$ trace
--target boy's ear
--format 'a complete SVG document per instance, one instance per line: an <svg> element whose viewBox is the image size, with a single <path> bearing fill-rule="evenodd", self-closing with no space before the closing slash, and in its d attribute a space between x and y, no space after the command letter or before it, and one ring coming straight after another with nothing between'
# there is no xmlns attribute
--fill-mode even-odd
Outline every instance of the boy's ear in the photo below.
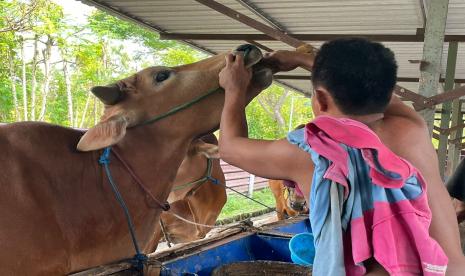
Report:
<svg viewBox="0 0 465 276"><path fill-rule="evenodd" d="M319 113L323 113L328 111L330 98L329 100L329 96L327 92L319 89L315 89L313 97L314 95L316 102L317 100L318 105L317 105L319 109Z"/></svg>

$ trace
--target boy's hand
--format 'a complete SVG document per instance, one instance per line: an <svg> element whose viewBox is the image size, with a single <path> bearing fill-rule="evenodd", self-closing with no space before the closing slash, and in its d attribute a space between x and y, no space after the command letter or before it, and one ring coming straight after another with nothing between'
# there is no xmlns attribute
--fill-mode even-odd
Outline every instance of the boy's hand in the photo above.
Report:
<svg viewBox="0 0 465 276"><path fill-rule="evenodd" d="M273 72L290 71L300 66L310 70L313 63L314 55L309 53L305 53L293 51L281 50L264 54L264 58L262 61L265 65L271 68Z"/></svg>
<svg viewBox="0 0 465 276"><path fill-rule="evenodd" d="M252 72L244 66L244 61L242 55L235 55L229 54L225 57L226 59L226 65L219 74L219 82L220 86L224 89L227 95L231 93L240 94L244 97L252 77Z"/></svg>

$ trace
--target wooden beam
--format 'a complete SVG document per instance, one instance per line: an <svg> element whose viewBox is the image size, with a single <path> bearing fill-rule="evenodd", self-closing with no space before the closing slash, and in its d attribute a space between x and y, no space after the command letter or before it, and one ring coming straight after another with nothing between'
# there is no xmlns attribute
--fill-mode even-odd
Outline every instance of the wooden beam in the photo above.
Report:
<svg viewBox="0 0 465 276"><path fill-rule="evenodd" d="M247 43L254 45L263 50L268 52L272 52L274 50L262 44L252 40L246 40Z"/></svg>
<svg viewBox="0 0 465 276"><path fill-rule="evenodd" d="M419 82L419 78L405 77L398 77L397 80L397 82ZM457 83L465 83L465 79L454 79L454 82ZM445 78L441 78L438 80L442 83L446 82L445 81Z"/></svg>
<svg viewBox="0 0 465 276"><path fill-rule="evenodd" d="M266 22L271 26L276 29L283 32L286 32L286 29L278 22L272 18L272 17L261 10L250 1L248 0L236 0L236 2L237 2L259 17Z"/></svg>
<svg viewBox="0 0 465 276"><path fill-rule="evenodd" d="M439 94L433 96L426 99L424 104L424 108L418 110L422 110L425 108L431 108L435 106L436 105L459 98L465 96L465 86L461 86L452 90Z"/></svg>
<svg viewBox="0 0 465 276"><path fill-rule="evenodd" d="M311 76L309 75L294 75L280 74L276 74L278 75L274 75L275 79L279 79L286 80L286 79L293 80L311 80ZM407 77L398 77L396 82L419 82L419 78ZM465 83L465 79L454 79L455 84L456 83ZM440 78L440 82L444 82L446 78ZM253 44L249 41L246 42Z"/></svg>
<svg viewBox="0 0 465 276"><path fill-rule="evenodd" d="M258 21L234 10L219 3L215 1L211 0L194 0L199 3L219 12L220 13L238 21L263 33L270 37L283 42L295 48L297 48L305 43L293 37L273 28ZM254 39L240 39L243 40L256 40Z"/></svg>
<svg viewBox="0 0 465 276"><path fill-rule="evenodd" d="M372 41L389 42L424 42L424 34L401 35L391 34L293 34L292 38L302 41L326 41L339 38L358 37L363 37ZM225 41L232 40L243 40L266 41L272 41L276 40L281 41L281 34L277 35L272 35L271 33L243 34L236 33L234 34L220 34L198 33L164 33L160 34L160 39L181 40L221 40ZM465 42L465 35L446 35L444 38L444 42ZM273 29L275 33L279 31Z"/></svg>
<svg viewBox="0 0 465 276"><path fill-rule="evenodd" d="M398 95L403 100L407 100L412 102L413 104L414 109L416 110L421 107L423 107L423 102L425 101L425 97L419 94L405 88L398 85L395 85L394 89L394 93Z"/></svg>

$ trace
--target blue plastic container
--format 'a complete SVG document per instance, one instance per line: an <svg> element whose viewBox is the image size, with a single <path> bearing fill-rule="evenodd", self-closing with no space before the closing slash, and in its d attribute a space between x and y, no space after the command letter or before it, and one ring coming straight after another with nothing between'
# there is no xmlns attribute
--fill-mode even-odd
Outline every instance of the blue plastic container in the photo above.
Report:
<svg viewBox="0 0 465 276"><path fill-rule="evenodd" d="M311 266L313 263L315 255L314 238L312 233L302 233L296 235L291 239L289 243L289 247L291 254L291 258L293 262L300 265Z"/></svg>

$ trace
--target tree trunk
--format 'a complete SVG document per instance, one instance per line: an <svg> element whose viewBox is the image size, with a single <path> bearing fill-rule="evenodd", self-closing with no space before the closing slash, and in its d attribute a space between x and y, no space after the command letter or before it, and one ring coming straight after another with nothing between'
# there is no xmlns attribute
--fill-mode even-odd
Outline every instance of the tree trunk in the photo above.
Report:
<svg viewBox="0 0 465 276"><path fill-rule="evenodd" d="M39 54L38 47L38 37L39 36L35 35L34 40L34 52L32 62L32 66L31 75L32 73L31 80L31 112L30 110L31 120L35 121L36 117L36 91L37 83L36 79L37 59Z"/></svg>
<svg viewBox="0 0 465 276"><path fill-rule="evenodd" d="M16 85L16 73L14 63L14 53L12 49L9 49L8 53L8 57L9 63L8 62L11 83L11 87L13 96L13 100L15 116L15 121L19 121L21 118L20 119L20 114L18 108L18 103Z"/></svg>
<svg viewBox="0 0 465 276"><path fill-rule="evenodd" d="M73 102L71 90L71 85L69 73L68 68L68 62L65 60L63 60L63 71L66 89L67 100L68 108L68 117L69 123L71 127L75 127L74 121L73 108Z"/></svg>
<svg viewBox="0 0 465 276"><path fill-rule="evenodd" d="M268 95L264 94L260 95L257 99L259 103L266 112L277 122L278 126L280 132L284 133L285 129L286 123L281 113L281 110L287 97L290 91L286 90L284 92L277 100L272 97L272 95Z"/></svg>
<svg viewBox="0 0 465 276"><path fill-rule="evenodd" d="M53 42L52 38L49 35L46 43L46 47L43 51L44 65L44 82L43 89L42 102L41 111L39 116L39 120L43 122L45 115L46 111L46 107L49 90L50 80L50 66L51 50Z"/></svg>
<svg viewBox="0 0 465 276"><path fill-rule="evenodd" d="M97 116L97 99L96 97L92 97L94 98L93 107L93 111L94 125L96 125L98 121Z"/></svg>
<svg viewBox="0 0 465 276"><path fill-rule="evenodd" d="M287 97L289 93L288 89L287 91L286 89L283 94L281 96L278 101L273 107L273 112L275 120L278 122L279 127L281 131L284 131L285 130L285 126L286 124L284 119L281 113L281 110Z"/></svg>
<svg viewBox="0 0 465 276"><path fill-rule="evenodd" d="M28 121L28 100L27 89L26 70L26 64L24 48L24 38L21 38L20 42L21 48L22 71L22 84L23 104L23 117L24 121Z"/></svg>
<svg viewBox="0 0 465 276"><path fill-rule="evenodd" d="M285 128L286 124L283 117L282 116L280 109L275 109L273 112L274 116L273 116L277 122L280 130L283 131Z"/></svg>
<svg viewBox="0 0 465 276"><path fill-rule="evenodd" d="M88 93L86 100L85 106L83 112L81 116L81 119L79 124L79 128L83 128L84 127L84 123L87 115L87 112L91 97L91 93ZM77 120L76 121L77 123Z"/></svg>

